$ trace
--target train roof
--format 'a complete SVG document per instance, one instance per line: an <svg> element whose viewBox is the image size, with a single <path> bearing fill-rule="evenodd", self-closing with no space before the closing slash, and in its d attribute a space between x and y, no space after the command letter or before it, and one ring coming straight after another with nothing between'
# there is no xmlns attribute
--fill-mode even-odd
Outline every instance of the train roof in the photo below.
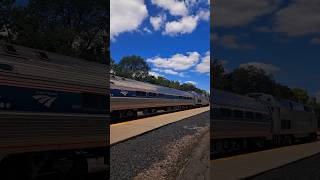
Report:
<svg viewBox="0 0 320 180"><path fill-rule="evenodd" d="M266 107L260 102L253 98L246 96L240 95L233 93L225 91L219 90L215 90L214 89L212 98L213 104L213 106L217 105L224 106L228 106L242 108L260 111L267 111Z"/></svg>
<svg viewBox="0 0 320 180"><path fill-rule="evenodd" d="M193 95L191 93L179 90L172 88L165 87L144 82L138 81L131 79L120 77L121 76L110 75L111 88L115 88L126 89L134 91L144 91L149 92L160 93L164 94L182 96L189 97L193 97Z"/></svg>
<svg viewBox="0 0 320 180"><path fill-rule="evenodd" d="M313 111L313 108L311 106L304 104L300 103L290 100L277 97L274 96L269 94L261 93L249 93L248 96L257 98L265 101L266 99L269 103L270 101L274 102L274 105L285 108L297 111L305 111L309 112ZM260 98L263 97L265 98Z"/></svg>
<svg viewBox="0 0 320 180"><path fill-rule="evenodd" d="M10 74L14 74L25 77L29 77L35 79L39 78L44 80L61 82L68 83L68 82L73 83L79 84L86 85L90 84L94 86L103 86L107 87L105 78L107 79L109 68L104 64L89 61L81 59L58 54L49 52L16 45L7 43L0 43L0 71Z"/></svg>

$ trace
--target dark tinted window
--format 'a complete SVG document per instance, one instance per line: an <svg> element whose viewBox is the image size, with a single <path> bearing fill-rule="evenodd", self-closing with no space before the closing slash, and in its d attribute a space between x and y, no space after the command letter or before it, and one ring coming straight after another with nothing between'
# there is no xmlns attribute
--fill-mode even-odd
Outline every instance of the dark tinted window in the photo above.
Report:
<svg viewBox="0 0 320 180"><path fill-rule="evenodd" d="M245 117L248 119L253 119L254 117L254 116L253 112L245 112Z"/></svg>
<svg viewBox="0 0 320 180"><path fill-rule="evenodd" d="M234 117L237 118L243 118L243 111L239 110L234 110L233 113Z"/></svg>
<svg viewBox="0 0 320 180"><path fill-rule="evenodd" d="M85 111L99 112L103 112L107 110L107 97L102 95L93 94L87 93L83 93L82 96L82 105Z"/></svg>
<svg viewBox="0 0 320 180"><path fill-rule="evenodd" d="M146 92L138 91L136 91L136 96L138 96L142 97L146 96Z"/></svg>
<svg viewBox="0 0 320 180"><path fill-rule="evenodd" d="M13 71L13 67L11 65L5 64L1 64L0 62L0 70L9 71Z"/></svg>
<svg viewBox="0 0 320 180"><path fill-rule="evenodd" d="M255 113L256 115L256 119L258 120L262 120L263 119L263 115L260 113Z"/></svg>
<svg viewBox="0 0 320 180"><path fill-rule="evenodd" d="M221 115L225 117L231 117L232 115L232 111L229 109L224 108L220 108Z"/></svg>
<svg viewBox="0 0 320 180"><path fill-rule="evenodd" d="M155 93L148 93L148 96L152 97L156 97L158 95Z"/></svg>
<svg viewBox="0 0 320 180"><path fill-rule="evenodd" d="M290 129L291 127L291 121L290 120L286 120L282 119L281 122L281 129Z"/></svg>

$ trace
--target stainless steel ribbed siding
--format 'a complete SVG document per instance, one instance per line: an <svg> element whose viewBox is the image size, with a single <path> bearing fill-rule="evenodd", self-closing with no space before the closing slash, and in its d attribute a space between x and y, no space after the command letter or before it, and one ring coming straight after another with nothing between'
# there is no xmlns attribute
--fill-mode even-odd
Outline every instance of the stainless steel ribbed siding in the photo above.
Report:
<svg viewBox="0 0 320 180"><path fill-rule="evenodd" d="M106 129L108 119L106 115L88 115L41 113L36 113L18 112L14 113L10 112L0 112L0 151L6 151L25 152L25 149L29 149L29 151L35 151L64 149L73 148L75 149L83 147L89 148L106 146L106 142L108 135Z"/></svg>
<svg viewBox="0 0 320 180"><path fill-rule="evenodd" d="M0 111L0 154L5 153L13 153L33 151L55 150L62 149L77 149L88 148L105 147L108 136L107 127L109 114L87 114L55 113L29 112ZM52 89L61 91L82 92L87 92L99 94L107 96L109 93L108 77L109 71L108 67L104 65L68 57L52 53L46 52L49 58L49 61L40 60L35 54L36 50L19 46L15 46L19 54L17 55L7 54L0 46L0 63L11 65L14 68L12 72L0 70L0 81L3 85L12 84L19 86L26 87L44 89Z"/></svg>

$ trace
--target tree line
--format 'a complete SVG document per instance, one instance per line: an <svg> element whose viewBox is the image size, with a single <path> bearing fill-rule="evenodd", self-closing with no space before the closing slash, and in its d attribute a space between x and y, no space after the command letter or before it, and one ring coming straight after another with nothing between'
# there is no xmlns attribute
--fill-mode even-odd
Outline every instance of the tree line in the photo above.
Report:
<svg viewBox="0 0 320 180"><path fill-rule="evenodd" d="M153 84L185 91L194 91L198 93L204 94L208 94L206 91L198 88L193 84L189 83L181 83L178 81L170 80L164 77L158 76L160 77L156 77L149 74L150 68L149 66L143 58L139 56L133 55L131 56L127 56L123 57L117 64L111 57L110 68L111 66L111 73L112 73L119 76L137 80L140 81L147 82Z"/></svg>
<svg viewBox="0 0 320 180"><path fill-rule="evenodd" d="M241 67L237 68L230 72L226 72L225 68L223 66L222 61L216 59L211 62L212 71L211 76L211 87L214 92L214 89L219 89L228 91L243 95L249 93L259 92L263 93L270 94L276 97L290 100L304 104L311 105L319 114L320 110L320 104L317 102L315 97L309 96L307 91L305 89L297 88L291 88L285 85L281 84L274 79L273 75L268 73L262 69L255 66L250 65L245 67Z"/></svg>
<svg viewBox="0 0 320 180"><path fill-rule="evenodd" d="M48 51L56 53L107 64L109 55L109 26L109 1L101 0L89 1L85 0L27 0L23 1L9 0L0 0L0 41L3 41L29 47Z"/></svg>

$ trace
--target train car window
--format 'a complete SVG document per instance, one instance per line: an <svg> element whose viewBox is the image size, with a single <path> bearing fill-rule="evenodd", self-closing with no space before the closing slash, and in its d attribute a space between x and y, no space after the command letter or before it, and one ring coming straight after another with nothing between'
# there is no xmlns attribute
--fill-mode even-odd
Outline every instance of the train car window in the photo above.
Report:
<svg viewBox="0 0 320 180"><path fill-rule="evenodd" d="M311 107L305 106L304 107L304 111L307 112L313 112L313 109Z"/></svg>
<svg viewBox="0 0 320 180"><path fill-rule="evenodd" d="M247 111L246 113L245 111L245 117L248 119L254 119L254 115L253 112L251 112Z"/></svg>
<svg viewBox="0 0 320 180"><path fill-rule="evenodd" d="M234 117L237 118L243 118L243 111L239 110L234 110L233 113Z"/></svg>
<svg viewBox="0 0 320 180"><path fill-rule="evenodd" d="M219 118L221 116L221 112L219 108L213 108L213 113L214 117Z"/></svg>
<svg viewBox="0 0 320 180"><path fill-rule="evenodd" d="M148 93L148 96L151 97L156 97L158 95L155 93Z"/></svg>
<svg viewBox="0 0 320 180"><path fill-rule="evenodd" d="M146 92L140 91L136 91L136 96L145 97L146 96Z"/></svg>
<svg viewBox="0 0 320 180"><path fill-rule="evenodd" d="M232 115L232 111L230 109L224 108L220 108L221 115L225 117L231 117Z"/></svg>
<svg viewBox="0 0 320 180"><path fill-rule="evenodd" d="M269 107L272 113L274 111L274 107Z"/></svg>
<svg viewBox="0 0 320 180"><path fill-rule="evenodd" d="M290 109L293 110L293 105L291 101L289 104L290 105Z"/></svg>
<svg viewBox="0 0 320 180"><path fill-rule="evenodd" d="M290 129L291 127L291 121L289 120L282 119L281 122L281 129Z"/></svg>
<svg viewBox="0 0 320 180"><path fill-rule="evenodd" d="M263 120L263 115L260 113L255 113L255 116L256 120Z"/></svg>
<svg viewBox="0 0 320 180"><path fill-rule="evenodd" d="M0 70L7 71L13 71L13 67L11 65L5 64L0 63Z"/></svg>
<svg viewBox="0 0 320 180"><path fill-rule="evenodd" d="M82 96L82 105L85 111L92 112L105 112L107 108L107 100L105 95L101 95L89 93L83 93Z"/></svg>

